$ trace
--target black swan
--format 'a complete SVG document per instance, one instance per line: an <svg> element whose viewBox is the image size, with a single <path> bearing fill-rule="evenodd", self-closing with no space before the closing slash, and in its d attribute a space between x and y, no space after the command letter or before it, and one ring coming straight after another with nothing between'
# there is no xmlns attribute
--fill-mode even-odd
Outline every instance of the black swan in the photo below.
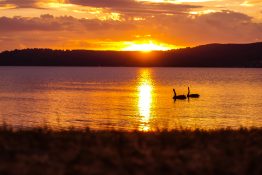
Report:
<svg viewBox="0 0 262 175"><path fill-rule="evenodd" d="M190 88L188 86L188 92L187 97L190 98L199 98L201 96L198 94L190 94Z"/></svg>
<svg viewBox="0 0 262 175"><path fill-rule="evenodd" d="M174 94L173 99L176 99L174 100L179 99L183 100L187 98L185 95L176 95L176 92L174 88L173 90Z"/></svg>

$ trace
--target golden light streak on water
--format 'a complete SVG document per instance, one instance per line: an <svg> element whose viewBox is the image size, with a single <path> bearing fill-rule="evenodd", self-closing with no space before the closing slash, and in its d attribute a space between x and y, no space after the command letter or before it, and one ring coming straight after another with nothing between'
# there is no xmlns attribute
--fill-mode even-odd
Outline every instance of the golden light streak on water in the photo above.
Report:
<svg viewBox="0 0 262 175"><path fill-rule="evenodd" d="M151 113L153 101L153 88L151 76L151 71L147 69L142 69L140 73L140 75L138 87L138 94L139 98L138 102L138 106L140 117L141 117L140 122L139 130L142 131L149 131L150 129L150 125Z"/></svg>

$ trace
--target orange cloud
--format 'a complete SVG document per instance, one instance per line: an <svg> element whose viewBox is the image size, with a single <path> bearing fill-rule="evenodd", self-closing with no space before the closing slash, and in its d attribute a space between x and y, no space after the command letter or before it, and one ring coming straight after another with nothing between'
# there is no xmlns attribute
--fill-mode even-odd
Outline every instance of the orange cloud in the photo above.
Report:
<svg viewBox="0 0 262 175"><path fill-rule="evenodd" d="M218 1L195 0L180 0L176 1L152 0L143 1L131 0L65 0L61 1L57 0L0 0L0 44L2 50L24 47L44 47L72 49L72 48L91 49L119 49L127 47L126 43L141 44L145 44L151 41L164 45L173 46L191 46L209 43L233 43L254 42L262 40L262 23L260 20L261 10L252 4L258 4L261 2L254 0L245 1L245 2L253 5L245 6L241 5L244 1L228 0L227 3L223 3L218 5Z"/></svg>

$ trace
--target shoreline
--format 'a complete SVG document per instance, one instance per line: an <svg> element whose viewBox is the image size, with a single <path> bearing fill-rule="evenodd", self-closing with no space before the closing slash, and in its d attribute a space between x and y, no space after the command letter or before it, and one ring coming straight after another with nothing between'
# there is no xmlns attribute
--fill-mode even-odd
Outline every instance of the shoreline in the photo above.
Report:
<svg viewBox="0 0 262 175"><path fill-rule="evenodd" d="M134 131L130 132L118 131L93 131L88 129L84 130L73 130L53 131L49 129L42 128L38 128L14 131L13 129L6 127L0 127L0 174L10 174L14 175L33 174L57 175L62 174L262 174L262 169L261 165L262 159L262 128L253 128L249 129L241 128L237 130L228 129L208 130L181 130L150 132L144 132Z"/></svg>

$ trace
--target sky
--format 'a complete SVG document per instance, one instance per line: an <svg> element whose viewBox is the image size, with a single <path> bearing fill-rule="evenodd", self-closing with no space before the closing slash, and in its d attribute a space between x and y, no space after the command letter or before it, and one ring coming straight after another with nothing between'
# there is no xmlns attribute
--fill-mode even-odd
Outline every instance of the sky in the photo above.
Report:
<svg viewBox="0 0 262 175"><path fill-rule="evenodd" d="M150 48L156 50L161 50L174 49L182 47L191 47L211 43L245 43L258 42L262 41L262 0L0 0L0 51L7 50L30 48L74 49L103 50L137 50L145 48Z"/></svg>

